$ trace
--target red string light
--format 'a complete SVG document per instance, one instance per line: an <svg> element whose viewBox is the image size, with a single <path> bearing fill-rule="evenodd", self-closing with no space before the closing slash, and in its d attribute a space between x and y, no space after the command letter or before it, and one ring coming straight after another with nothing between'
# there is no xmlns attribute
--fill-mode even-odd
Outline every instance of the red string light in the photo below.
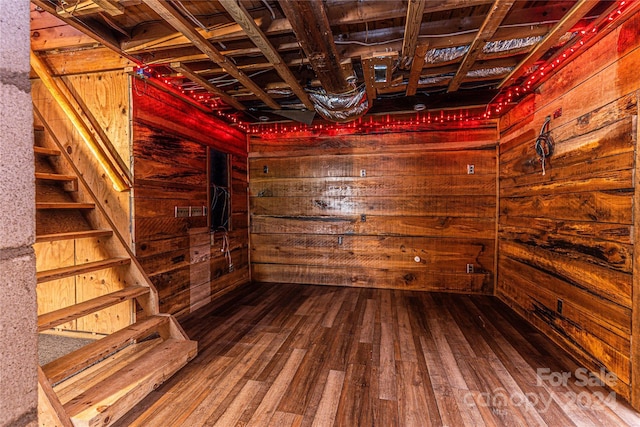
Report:
<svg viewBox="0 0 640 427"><path fill-rule="evenodd" d="M140 78L154 79L158 83L188 96L209 109L222 119L251 134L260 134L264 136L297 133L326 133L330 134L347 133L360 133L404 131L419 130L433 123L463 123L467 125L491 119L504 113L524 97L545 78L571 60L574 54L584 47L586 42L593 38L614 20L621 16L630 3L621 0L616 10L595 25L579 30L577 40L565 47L558 53L549 58L547 63L539 65L538 69L525 76L521 83L504 88L484 110L477 112L461 111L447 111L416 113L416 115L404 120L399 119L393 120L390 115L375 118L371 115L368 120L360 118L347 124L318 124L310 125L261 123L257 124L244 123L238 117L238 113L227 113L219 109L225 104L212 93L194 89L185 89L182 85L184 79L164 74L148 66L134 67L134 74Z"/></svg>

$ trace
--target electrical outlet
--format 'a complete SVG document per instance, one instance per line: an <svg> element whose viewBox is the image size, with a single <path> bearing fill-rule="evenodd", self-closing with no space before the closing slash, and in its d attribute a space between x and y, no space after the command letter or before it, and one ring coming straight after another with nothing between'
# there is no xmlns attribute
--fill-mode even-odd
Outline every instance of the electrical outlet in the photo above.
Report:
<svg viewBox="0 0 640 427"><path fill-rule="evenodd" d="M366 222L366 216L365 214L361 214L361 222Z"/></svg>
<svg viewBox="0 0 640 427"><path fill-rule="evenodd" d="M470 274L474 273L474 265L472 264L466 264L466 273Z"/></svg>
<svg viewBox="0 0 640 427"><path fill-rule="evenodd" d="M470 174L474 174L475 172L475 168L473 164L468 164L467 167L467 173Z"/></svg>
<svg viewBox="0 0 640 427"><path fill-rule="evenodd" d="M366 177L366 169L361 169L360 174L361 177Z"/></svg>
<svg viewBox="0 0 640 427"><path fill-rule="evenodd" d="M206 216L206 207L204 206L199 207L195 206L191 206L193 207L190 207L190 216L193 217Z"/></svg>
<svg viewBox="0 0 640 427"><path fill-rule="evenodd" d="M266 165L264 165L263 168L263 173L266 174L269 172L269 167Z"/></svg>
<svg viewBox="0 0 640 427"><path fill-rule="evenodd" d="M341 245L343 244L343 236L339 236L338 239L338 244Z"/></svg>
<svg viewBox="0 0 640 427"><path fill-rule="evenodd" d="M189 217L190 215L190 207L187 206L185 207L174 206L174 214L176 218L182 218Z"/></svg>
<svg viewBox="0 0 640 427"><path fill-rule="evenodd" d="M563 310L563 301L562 299L558 299L557 302L557 310L558 314L562 314Z"/></svg>

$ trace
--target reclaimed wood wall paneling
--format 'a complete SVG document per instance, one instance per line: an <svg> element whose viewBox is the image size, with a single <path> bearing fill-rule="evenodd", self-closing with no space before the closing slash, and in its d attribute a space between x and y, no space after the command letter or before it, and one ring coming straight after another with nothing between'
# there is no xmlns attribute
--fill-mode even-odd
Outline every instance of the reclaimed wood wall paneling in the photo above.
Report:
<svg viewBox="0 0 640 427"><path fill-rule="evenodd" d="M637 42L629 43L640 28L640 17L636 16L607 36L548 81L533 95L501 119L500 164L500 197L498 278L496 295L569 352L582 364L597 373L601 370L615 374L617 380L610 385L620 396L631 400L638 407L640 402L638 369L632 369L632 362L638 366L638 348L634 349L632 335L637 334L637 321L632 326L632 316L637 317L637 259L634 250L637 210L637 162L638 68L640 52ZM544 177L532 146L544 119L562 107L562 116L551 120L551 132L556 142L556 152L547 165L547 172ZM557 309L558 299L563 301L562 314Z"/></svg>
<svg viewBox="0 0 640 427"><path fill-rule="evenodd" d="M243 134L190 107L185 107L177 99L146 85L144 93L133 93L134 165L135 182L134 195L134 219L136 255L158 290L161 310L180 316L198 308L216 296L247 282L249 278L247 182L247 162L246 141ZM229 154L231 161L232 215L232 230L228 233L233 270L231 272L222 250L222 233L217 233L212 236L207 227L207 217L175 218L174 206L208 206L207 191L207 145Z"/></svg>
<svg viewBox="0 0 640 427"><path fill-rule="evenodd" d="M250 176L251 254L252 278L258 281L405 289L444 290L455 292L492 293L495 267L496 161L495 141L496 129L487 127L476 129L442 129L419 133L357 136L264 139L254 135L250 141L249 172ZM459 149L464 141L470 146L481 145L482 149ZM476 167L473 176L466 173L469 163ZM466 273L467 264L474 264L474 273Z"/></svg>

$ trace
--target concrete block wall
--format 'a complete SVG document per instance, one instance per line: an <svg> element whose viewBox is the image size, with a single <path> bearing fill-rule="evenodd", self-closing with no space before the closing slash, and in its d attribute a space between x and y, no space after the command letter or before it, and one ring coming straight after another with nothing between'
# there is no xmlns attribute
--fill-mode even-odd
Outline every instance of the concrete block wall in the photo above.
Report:
<svg viewBox="0 0 640 427"><path fill-rule="evenodd" d="M0 106L0 426L37 426L37 361L35 260L32 246L35 236L35 196L33 146L33 120L31 102L29 75L30 22L28 1L0 0L0 6L3 11L0 15Z"/></svg>

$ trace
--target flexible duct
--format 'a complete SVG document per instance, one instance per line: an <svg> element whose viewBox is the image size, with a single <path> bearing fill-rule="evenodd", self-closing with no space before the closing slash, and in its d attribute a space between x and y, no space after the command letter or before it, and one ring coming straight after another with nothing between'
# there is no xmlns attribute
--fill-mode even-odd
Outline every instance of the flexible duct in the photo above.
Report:
<svg viewBox="0 0 640 427"><path fill-rule="evenodd" d="M327 120L334 122L346 122L354 120L364 115L369 110L369 103L367 98L365 86L361 86L345 93L337 94L326 93L324 90L312 92L309 94L317 113Z"/></svg>

